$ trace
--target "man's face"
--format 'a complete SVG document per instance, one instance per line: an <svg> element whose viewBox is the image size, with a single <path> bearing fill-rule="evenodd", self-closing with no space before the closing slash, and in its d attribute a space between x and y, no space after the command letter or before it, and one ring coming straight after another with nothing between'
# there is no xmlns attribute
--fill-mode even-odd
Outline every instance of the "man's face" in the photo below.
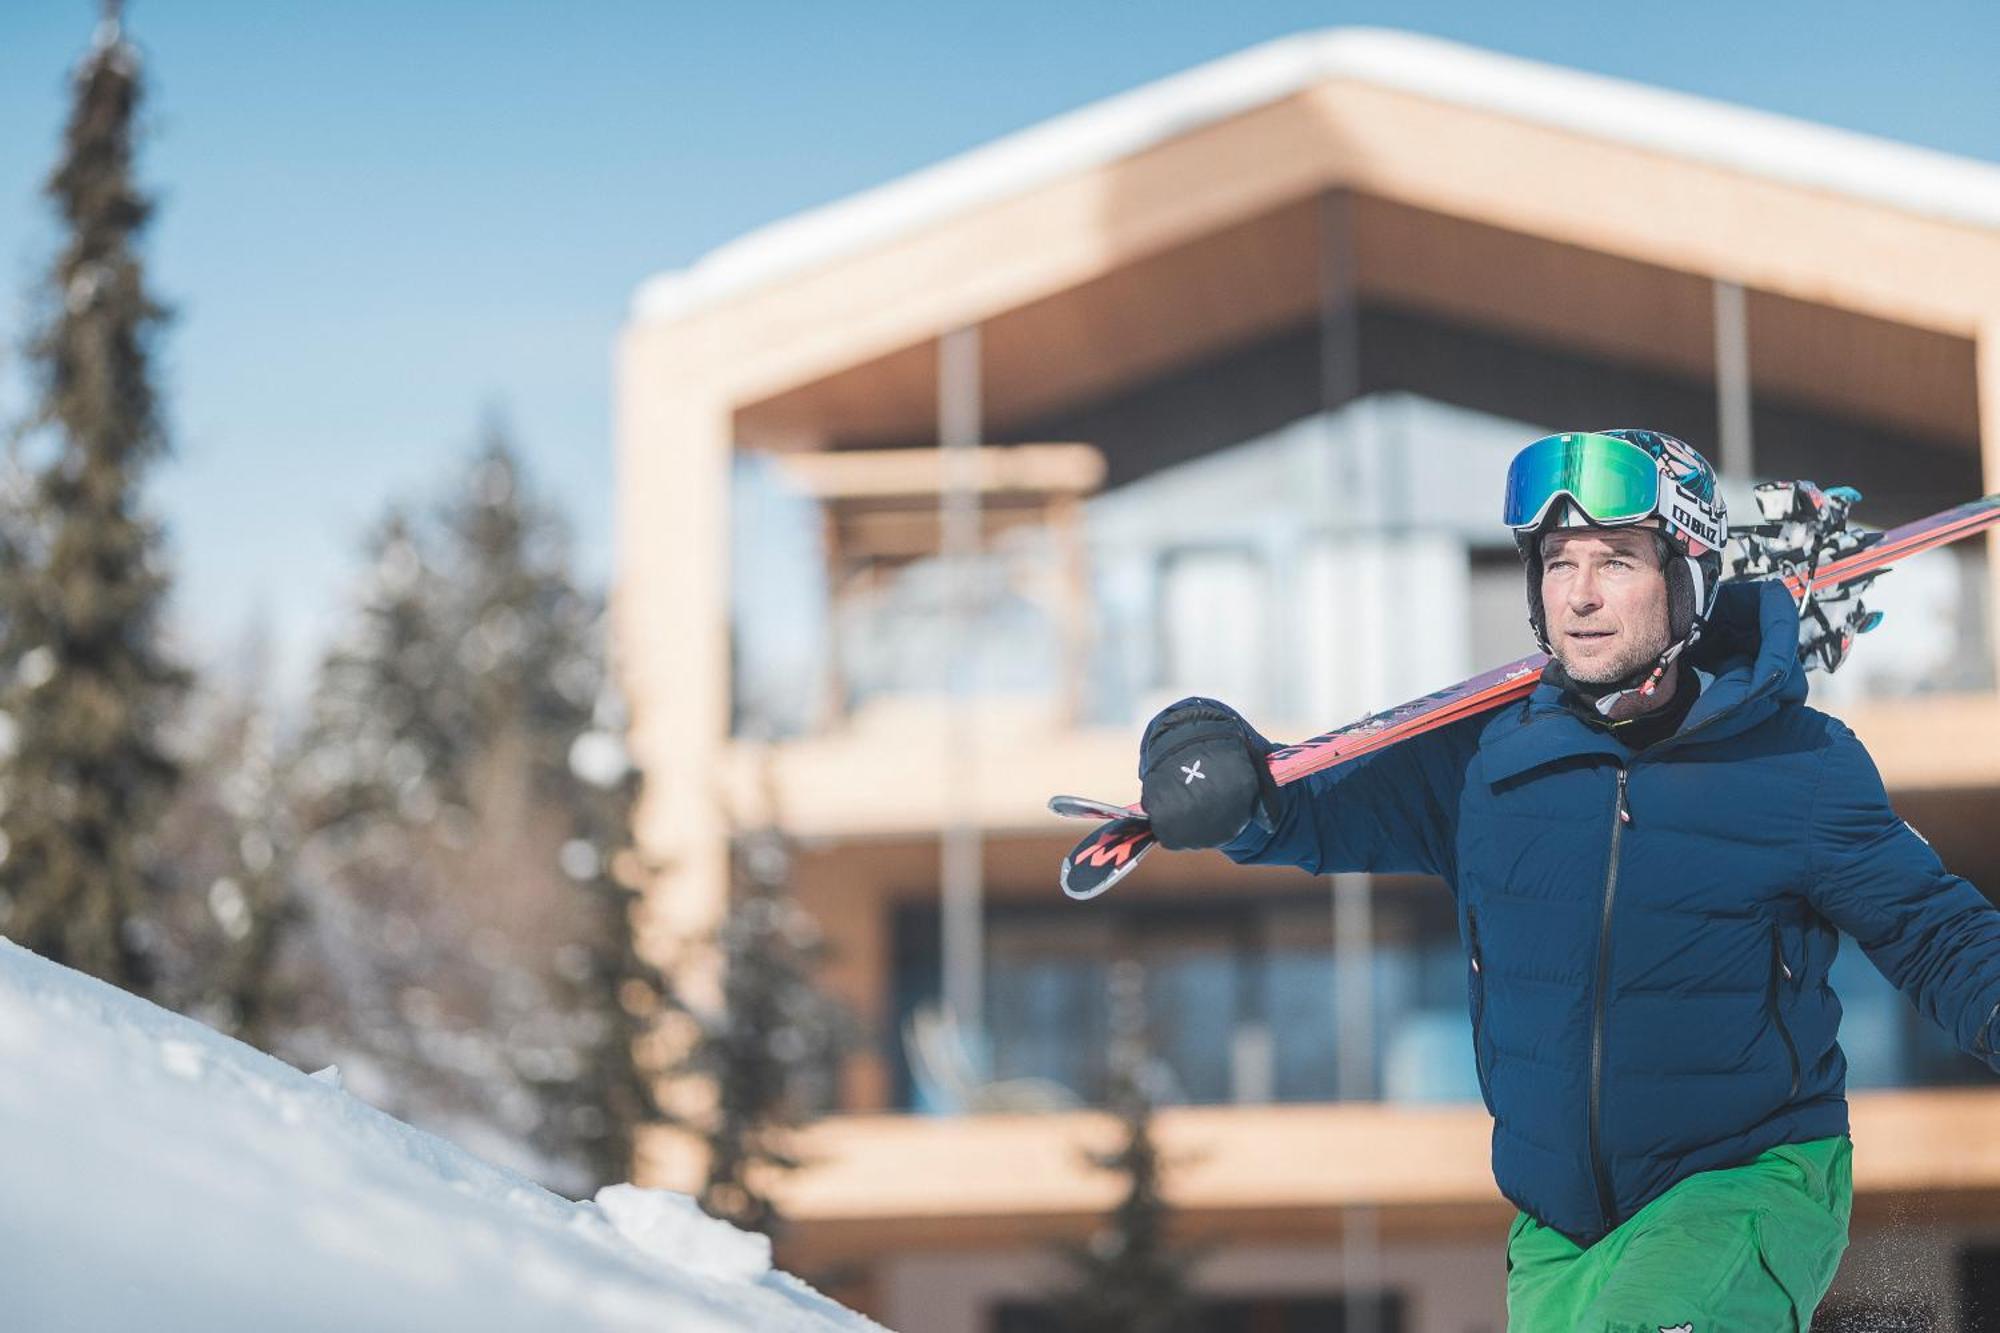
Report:
<svg viewBox="0 0 2000 1333"><path fill-rule="evenodd" d="M1581 683L1600 684L1616 681L1657 658L1667 648L1669 627L1667 585L1655 534L1644 528L1558 530L1543 538L1541 594L1552 650L1571 678Z"/></svg>

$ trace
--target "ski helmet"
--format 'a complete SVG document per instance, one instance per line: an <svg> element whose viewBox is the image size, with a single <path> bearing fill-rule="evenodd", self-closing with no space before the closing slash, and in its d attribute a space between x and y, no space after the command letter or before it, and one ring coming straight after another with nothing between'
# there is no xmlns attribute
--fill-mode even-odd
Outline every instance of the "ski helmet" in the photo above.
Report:
<svg viewBox="0 0 2000 1333"><path fill-rule="evenodd" d="M1700 636L1714 605L1728 533L1726 509L1713 468L1697 451L1676 437L1648 430L1618 429L1598 432L1549 435L1530 443L1515 456L1508 473L1503 520L1512 530L1525 567L1530 625L1543 652L1552 652L1541 595L1541 538L1557 528L1630 526L1651 520L1662 550L1668 593L1669 645L1646 675L1641 694L1650 694L1673 660Z"/></svg>

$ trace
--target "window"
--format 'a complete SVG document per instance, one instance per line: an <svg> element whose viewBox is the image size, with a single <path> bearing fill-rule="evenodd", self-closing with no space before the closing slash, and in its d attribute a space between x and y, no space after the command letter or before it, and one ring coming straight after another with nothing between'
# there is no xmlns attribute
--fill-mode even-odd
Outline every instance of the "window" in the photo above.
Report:
<svg viewBox="0 0 2000 1333"><path fill-rule="evenodd" d="M987 1031L975 1044L976 1076L987 1081L1048 1080L1093 1105L1106 1095L1110 970L1119 960L1134 959L1144 968L1147 1033L1155 1057L1171 1075L1171 1099L1196 1104L1333 1100L1339 1093L1340 992L1329 894L1318 888L1257 897L1219 892L1210 899L1130 900L1083 915L1068 906L995 905L987 921ZM1450 896L1432 882L1401 880L1381 883L1375 893L1376 940L1370 967L1371 1086L1387 1098L1409 1101L1477 1101L1466 1000L1466 973ZM938 992L936 909L906 908L897 921L895 993L899 1034L920 1005L934 1003ZM899 1040L890 1052L903 1107L950 1111L947 1099L919 1086Z"/></svg>
<svg viewBox="0 0 2000 1333"><path fill-rule="evenodd" d="M1266 571L1254 551L1229 546L1173 549L1162 554L1159 581L1161 690L1170 697L1198 694L1240 702L1239 706L1251 708L1262 695L1268 661L1266 615Z"/></svg>

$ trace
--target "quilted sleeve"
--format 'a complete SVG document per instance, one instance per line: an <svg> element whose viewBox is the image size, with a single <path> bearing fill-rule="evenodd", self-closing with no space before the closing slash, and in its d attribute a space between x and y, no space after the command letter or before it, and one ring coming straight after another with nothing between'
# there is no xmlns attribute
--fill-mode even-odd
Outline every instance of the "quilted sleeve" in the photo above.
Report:
<svg viewBox="0 0 2000 1333"><path fill-rule="evenodd" d="M1859 740L1842 723L1829 719L1821 773L1813 802L1808 835L1809 898L1822 914L1853 936L1879 970L1964 1049L2000 1072L1995 1029L2000 1020L2000 911L1969 882L1947 871L1927 842L1892 810L1876 767Z"/></svg>

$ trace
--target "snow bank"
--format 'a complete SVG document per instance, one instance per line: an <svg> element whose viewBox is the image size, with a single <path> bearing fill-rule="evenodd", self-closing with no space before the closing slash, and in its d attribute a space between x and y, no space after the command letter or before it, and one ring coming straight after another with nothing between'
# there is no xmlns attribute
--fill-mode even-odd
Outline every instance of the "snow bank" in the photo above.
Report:
<svg viewBox="0 0 2000 1333"><path fill-rule="evenodd" d="M617 1185L577 1205L383 1114L343 1092L331 1070L315 1079L206 1028L0 940L0 1322L9 1328L83 1330L525 1330L830 1333L878 1328L770 1266L769 1242L703 1216L684 1196Z"/></svg>

